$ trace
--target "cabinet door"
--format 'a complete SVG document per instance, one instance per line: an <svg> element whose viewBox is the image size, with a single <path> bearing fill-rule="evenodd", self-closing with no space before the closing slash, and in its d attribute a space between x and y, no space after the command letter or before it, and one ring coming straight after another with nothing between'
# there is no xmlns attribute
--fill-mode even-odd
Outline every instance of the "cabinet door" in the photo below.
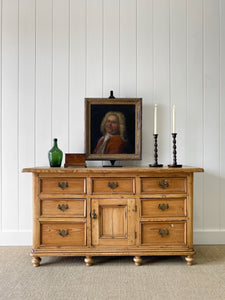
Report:
<svg viewBox="0 0 225 300"><path fill-rule="evenodd" d="M92 210L91 214L92 222L92 244L96 246L105 246L109 245L118 246L134 245L135 241L135 199L92 199Z"/></svg>

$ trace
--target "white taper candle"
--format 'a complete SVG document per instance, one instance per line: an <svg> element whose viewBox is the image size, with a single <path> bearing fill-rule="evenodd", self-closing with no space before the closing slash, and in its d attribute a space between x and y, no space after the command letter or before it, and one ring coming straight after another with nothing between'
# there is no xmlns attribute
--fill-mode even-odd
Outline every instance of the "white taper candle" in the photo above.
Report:
<svg viewBox="0 0 225 300"><path fill-rule="evenodd" d="M155 104L154 113L154 134L157 134L157 104Z"/></svg>
<svg viewBox="0 0 225 300"><path fill-rule="evenodd" d="M172 130L173 128L172 133L176 133L176 109L174 104L173 107L173 126Z"/></svg>

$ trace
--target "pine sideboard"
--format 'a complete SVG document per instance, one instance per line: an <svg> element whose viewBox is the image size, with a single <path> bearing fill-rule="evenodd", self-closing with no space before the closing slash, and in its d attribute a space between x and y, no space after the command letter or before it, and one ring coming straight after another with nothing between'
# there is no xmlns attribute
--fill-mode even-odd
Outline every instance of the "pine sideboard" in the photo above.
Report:
<svg viewBox="0 0 225 300"><path fill-rule="evenodd" d="M132 256L136 265L141 265L143 256L174 255L185 256L188 265L192 265L194 252L193 245L193 172L203 172L203 169L190 167L176 168L123 167L118 168L24 168L22 172L32 172L33 176L33 248L31 253L33 266L40 266L41 257L48 256L84 256L85 265L89 266L93 264L93 256Z"/></svg>

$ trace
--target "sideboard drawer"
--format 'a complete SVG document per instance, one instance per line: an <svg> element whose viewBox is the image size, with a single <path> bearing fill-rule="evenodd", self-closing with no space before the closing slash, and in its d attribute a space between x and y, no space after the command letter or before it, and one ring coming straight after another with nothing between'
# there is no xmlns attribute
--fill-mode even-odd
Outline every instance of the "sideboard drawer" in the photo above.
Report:
<svg viewBox="0 0 225 300"><path fill-rule="evenodd" d="M187 181L186 177L182 177L174 178L170 177L166 178L161 177L158 177L154 178L141 178L141 192L144 193L152 193L150 194L157 193L186 193L187 191Z"/></svg>
<svg viewBox="0 0 225 300"><path fill-rule="evenodd" d="M41 244L44 245L55 245L59 246L78 245L76 246L86 245L86 223L82 222L72 223L59 222L57 223L49 222L45 222L41 224Z"/></svg>
<svg viewBox="0 0 225 300"><path fill-rule="evenodd" d="M41 180L41 192L44 193L86 193L86 180L83 178L44 178L39 180Z"/></svg>
<svg viewBox="0 0 225 300"><path fill-rule="evenodd" d="M186 244L186 223L184 222L142 222L141 225L141 244L144 245L182 245Z"/></svg>
<svg viewBox="0 0 225 300"><path fill-rule="evenodd" d="M46 200L42 200L41 211L41 215L44 216L58 216L62 217L67 216L72 217L86 217L86 199L72 199L74 200L68 199L50 199Z"/></svg>
<svg viewBox="0 0 225 300"><path fill-rule="evenodd" d="M135 179L133 178L93 178L92 181L92 193L95 194L103 194L120 193L135 194Z"/></svg>
<svg viewBox="0 0 225 300"><path fill-rule="evenodd" d="M186 216L186 198L162 198L160 199L141 199L141 207L140 216L144 218L145 217L181 217Z"/></svg>

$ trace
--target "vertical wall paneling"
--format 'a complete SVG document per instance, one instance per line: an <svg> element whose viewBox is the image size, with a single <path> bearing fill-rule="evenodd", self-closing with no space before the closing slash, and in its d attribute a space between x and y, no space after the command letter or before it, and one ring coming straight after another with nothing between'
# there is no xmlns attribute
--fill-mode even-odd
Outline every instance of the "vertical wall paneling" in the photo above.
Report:
<svg viewBox="0 0 225 300"><path fill-rule="evenodd" d="M187 63L187 100L188 104L187 108L186 149L186 163L189 165L196 165L203 166L203 153L204 149L203 138L203 84L203 11L202 0L189 0L187 8ZM203 208L204 204L203 199L203 174L195 174L194 187L194 193L195 197L194 206L194 225L196 229L201 229L203 225Z"/></svg>
<svg viewBox="0 0 225 300"><path fill-rule="evenodd" d="M3 212L2 217L2 230L7 231L18 230L18 149L18 79L18 29L18 0L3 0L2 35L2 208Z"/></svg>
<svg viewBox="0 0 225 300"><path fill-rule="evenodd" d="M119 20L120 29L119 36L120 36L119 43L120 47L119 62L119 81L120 98L133 98L137 96L137 0L120 0L120 4L119 11L120 11ZM123 161L123 166L131 165L135 165L134 161L129 162L127 161Z"/></svg>
<svg viewBox="0 0 225 300"><path fill-rule="evenodd" d="M31 212L32 198L32 181L31 174L20 173L23 167L48 166L48 153L54 137L59 138L59 146L65 153L84 152L84 97L107 97L112 89L116 97L143 97L143 126L142 161L123 162L123 165L147 165L154 161L153 144L153 121L154 103L158 104L159 162L165 165L172 162L172 105L175 104L177 109L177 144L178 162L189 165L202 167L206 170L204 174L195 174L194 189L194 235L195 243L224 243L225 219L225 116L225 0L16 0L0 0L0 116L0 245L29 244L31 240L32 222ZM88 166L102 165L102 162L89 161Z"/></svg>
<svg viewBox="0 0 225 300"><path fill-rule="evenodd" d="M84 153L84 108L85 88L86 46L86 1L81 0L77 1L70 1L70 38L69 69L70 73L69 80L69 152L74 153Z"/></svg>
<svg viewBox="0 0 225 300"><path fill-rule="evenodd" d="M50 148L52 144L52 126L51 128L52 120L51 116L52 114L52 0L36 0L36 72L36 97L35 120L35 164L38 166L44 166L48 165L48 160L47 153Z"/></svg>
<svg viewBox="0 0 225 300"><path fill-rule="evenodd" d="M103 0L86 0L86 64L85 97L103 97L103 8L104 4ZM102 165L102 161L96 162L91 162L90 160L89 165L91 166Z"/></svg>
<svg viewBox="0 0 225 300"><path fill-rule="evenodd" d="M187 33L187 0L171 0L170 15L170 22L171 26L170 31L170 51L171 63L170 67L171 95L171 105L176 104L176 130L178 134L177 137L177 157L178 163L182 163L185 164L186 152L186 148L185 137L187 122L187 85ZM171 108L172 111L172 105Z"/></svg>
<svg viewBox="0 0 225 300"><path fill-rule="evenodd" d="M53 3L53 90L52 113L52 130L53 138L58 138L58 145L60 149L64 152L68 152L68 109L69 95L68 91L69 85L69 18L70 15L69 10L69 0L54 0Z"/></svg>
<svg viewBox="0 0 225 300"><path fill-rule="evenodd" d="M2 0L0 0L0 141L2 141L2 4ZM0 144L0 233L2 229L2 142Z"/></svg>
<svg viewBox="0 0 225 300"><path fill-rule="evenodd" d="M29 200L32 193L32 178L27 174L21 174L21 171L24 166L34 165L34 117L35 95L35 0L20 0L19 4L19 137L19 150L18 148L19 156L19 228L22 230L31 228L32 218L27 218L31 213L32 202Z"/></svg>
<svg viewBox="0 0 225 300"><path fill-rule="evenodd" d="M219 0L206 0L204 3L204 50L204 62L205 102L205 125L204 123L205 130L204 139L205 151L204 162L206 174L205 175L204 196L205 200L204 211L204 229L214 229L218 228L220 221L220 206L219 200L220 196L219 173L220 164L219 157L220 159L219 131L220 121L219 117L220 103L219 101L220 97L220 87L219 44ZM213 156L212 153L212 144L213 146ZM215 120L212 122L212 117Z"/></svg>
<svg viewBox="0 0 225 300"><path fill-rule="evenodd" d="M224 119L225 113L225 100L224 102L225 96L225 1L221 0L220 1L220 156L221 158L220 165L220 218L221 223L220 224L220 230L225 229L225 200L224 202L225 194L225 117Z"/></svg>
<svg viewBox="0 0 225 300"><path fill-rule="evenodd" d="M137 17L136 12L137 0L120 0L120 97L136 97L137 95L137 43Z"/></svg>
<svg viewBox="0 0 225 300"><path fill-rule="evenodd" d="M153 0L153 40L154 62L154 103L158 104L159 121L158 124L158 132L159 136L158 140L159 144L159 160L166 165L172 162L172 158L170 154L172 146L171 139L171 112L170 89L170 6L170 2L166 0Z"/></svg>
<svg viewBox="0 0 225 300"><path fill-rule="evenodd" d="M119 97L119 48L119 0L104 0L103 3L103 97L109 97L110 90L113 90L115 97Z"/></svg>
<svg viewBox="0 0 225 300"><path fill-rule="evenodd" d="M86 81L86 97L102 97L102 54L102 46L103 30L102 26L103 18L103 0L87 0L87 41L86 50L87 54Z"/></svg>
<svg viewBox="0 0 225 300"><path fill-rule="evenodd" d="M154 140L153 139L153 123L154 101L154 94L153 90L154 84L154 74L153 43L153 0L141 0L137 2L137 97L143 97L143 112L142 141L143 145L142 158L142 164L146 164L153 163L154 158L153 147ZM161 122L161 113L160 108L158 112L159 121Z"/></svg>

